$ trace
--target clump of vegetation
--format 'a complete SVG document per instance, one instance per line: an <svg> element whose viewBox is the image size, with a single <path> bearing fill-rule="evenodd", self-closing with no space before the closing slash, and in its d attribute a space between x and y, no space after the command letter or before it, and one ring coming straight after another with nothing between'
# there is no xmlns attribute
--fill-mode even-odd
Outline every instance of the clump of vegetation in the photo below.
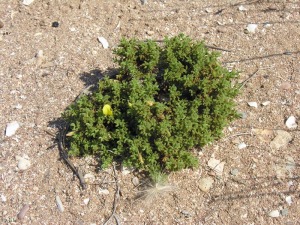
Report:
<svg viewBox="0 0 300 225"><path fill-rule="evenodd" d="M198 163L197 158L189 151L194 147L203 146L221 136L223 128L237 116L233 99L238 94L238 88L232 85L232 80L237 77L237 73L229 71L218 63L218 53L209 51L202 42L193 41L188 37L182 34L172 38L166 38L162 46L150 40L144 41L122 39L119 46L113 51L116 56L115 61L119 66L119 73L114 77L105 77L99 81L98 90L88 96L83 96L68 108L62 117L70 124L67 139L69 146L69 155L76 156L94 155L100 158L103 169L115 160L120 161L127 166L145 170L154 176L162 171L174 171L189 167L195 167Z"/></svg>

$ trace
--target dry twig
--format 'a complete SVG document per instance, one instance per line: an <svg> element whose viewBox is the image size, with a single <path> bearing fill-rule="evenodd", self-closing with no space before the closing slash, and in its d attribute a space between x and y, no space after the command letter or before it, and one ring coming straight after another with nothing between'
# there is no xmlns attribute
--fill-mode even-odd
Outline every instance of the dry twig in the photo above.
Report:
<svg viewBox="0 0 300 225"><path fill-rule="evenodd" d="M114 217L116 221L116 224L118 225L120 224L116 214L116 209L117 205L120 195L120 189L118 179L116 173L115 165L113 162L113 169L115 181L116 189L114 196L114 199L112 212L110 216L106 221L104 224L105 225L107 225L110 220Z"/></svg>

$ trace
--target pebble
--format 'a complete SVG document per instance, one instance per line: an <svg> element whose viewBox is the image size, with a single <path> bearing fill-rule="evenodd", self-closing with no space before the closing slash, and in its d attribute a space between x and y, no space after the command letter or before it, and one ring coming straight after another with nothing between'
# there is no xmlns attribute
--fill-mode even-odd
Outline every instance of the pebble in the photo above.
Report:
<svg viewBox="0 0 300 225"><path fill-rule="evenodd" d="M88 173L84 175L84 179L86 183L93 183L95 181L95 177L92 173Z"/></svg>
<svg viewBox="0 0 300 225"><path fill-rule="evenodd" d="M103 37L98 37L98 41L102 44L103 48L106 49L109 47L108 41Z"/></svg>
<svg viewBox="0 0 300 225"><path fill-rule="evenodd" d="M242 5L241 4L238 8L239 11L247 11L247 9Z"/></svg>
<svg viewBox="0 0 300 225"><path fill-rule="evenodd" d="M16 156L16 158L18 161L18 165L17 165L20 171L21 170L23 171L28 169L31 165L31 164L28 157L24 157Z"/></svg>
<svg viewBox="0 0 300 225"><path fill-rule="evenodd" d="M27 6L33 3L35 1L33 0L23 0L23 4Z"/></svg>
<svg viewBox="0 0 300 225"><path fill-rule="evenodd" d="M132 182L134 186L138 186L139 185L139 181L138 177L133 177L132 180Z"/></svg>
<svg viewBox="0 0 300 225"><path fill-rule="evenodd" d="M59 211L62 212L64 211L64 207L59 196L56 196L56 203Z"/></svg>
<svg viewBox="0 0 300 225"><path fill-rule="evenodd" d="M134 169L132 168L128 168L124 166L122 166L121 170L123 175L127 175L131 173Z"/></svg>
<svg viewBox="0 0 300 225"><path fill-rule="evenodd" d="M1 195L1 200L2 202L6 202L7 200L6 195L5 197L2 193Z"/></svg>
<svg viewBox="0 0 300 225"><path fill-rule="evenodd" d="M230 175L237 176L239 172L239 170L235 168L234 168L235 169L231 169L230 173L232 174Z"/></svg>
<svg viewBox="0 0 300 225"><path fill-rule="evenodd" d="M252 107L258 108L258 106L257 102L248 102L248 104L251 108Z"/></svg>
<svg viewBox="0 0 300 225"><path fill-rule="evenodd" d="M285 199L288 205L291 206L292 202L292 197L291 196L287 196Z"/></svg>
<svg viewBox="0 0 300 225"><path fill-rule="evenodd" d="M25 216L29 209L29 204L25 204L17 215L17 218L20 220L24 219Z"/></svg>
<svg viewBox="0 0 300 225"><path fill-rule="evenodd" d="M225 162L221 162L221 161L214 158L212 158L208 161L208 165L218 176L222 176L222 175L224 168Z"/></svg>
<svg viewBox="0 0 300 225"><path fill-rule="evenodd" d="M266 106L270 104L272 102L268 101L266 101L261 104L264 106Z"/></svg>
<svg viewBox="0 0 300 225"><path fill-rule="evenodd" d="M84 204L87 205L89 203L90 199L88 198L87 198L83 200Z"/></svg>
<svg viewBox="0 0 300 225"><path fill-rule="evenodd" d="M280 87L280 88L284 90L288 90L291 89L291 83L290 82L286 82L286 81L282 83Z"/></svg>
<svg viewBox="0 0 300 225"><path fill-rule="evenodd" d="M0 23L0 29L4 27L4 24L1 20Z"/></svg>
<svg viewBox="0 0 300 225"><path fill-rule="evenodd" d="M279 217L280 215L280 211L278 210L275 210L271 211L268 215L271 217L276 218L274 217Z"/></svg>
<svg viewBox="0 0 300 225"><path fill-rule="evenodd" d="M20 126L18 122L17 121L13 121L13 122L7 124L6 131L6 136L10 137L14 135L19 128Z"/></svg>
<svg viewBox="0 0 300 225"><path fill-rule="evenodd" d="M271 148L279 150L277 149L279 149L288 145L289 142L292 141L292 136L286 131L282 130L278 130L277 132L277 136L271 141L270 146Z"/></svg>
<svg viewBox="0 0 300 225"><path fill-rule="evenodd" d="M285 125L290 129L296 129L297 127L296 118L293 116L291 116L286 120Z"/></svg>
<svg viewBox="0 0 300 225"><path fill-rule="evenodd" d="M203 178L199 180L199 186L200 190L202 190L204 192L208 192L212 186L214 182L214 180L210 177L205 177L207 178Z"/></svg>
<svg viewBox="0 0 300 225"><path fill-rule="evenodd" d="M108 195L109 193L110 192L106 189L101 189L100 187L99 191L99 195L100 194Z"/></svg>
<svg viewBox="0 0 300 225"><path fill-rule="evenodd" d="M242 119L246 119L247 117L247 113L245 112L239 112L239 114L241 118Z"/></svg>
<svg viewBox="0 0 300 225"><path fill-rule="evenodd" d="M283 216L287 216L288 214L288 210L289 209L285 208L281 210L281 215Z"/></svg>
<svg viewBox="0 0 300 225"><path fill-rule="evenodd" d="M247 145L243 142L238 145L238 149L243 149L247 147Z"/></svg>
<svg viewBox="0 0 300 225"><path fill-rule="evenodd" d="M257 24L248 24L246 30L246 32L251 33L255 33L256 30L258 26Z"/></svg>
<svg viewBox="0 0 300 225"><path fill-rule="evenodd" d="M59 22L56 21L52 23L52 27L56 28L59 27Z"/></svg>
<svg viewBox="0 0 300 225"><path fill-rule="evenodd" d="M287 156L285 157L287 161L286 164L286 170L290 172L290 173L295 169L296 165L295 161L294 160L291 156Z"/></svg>

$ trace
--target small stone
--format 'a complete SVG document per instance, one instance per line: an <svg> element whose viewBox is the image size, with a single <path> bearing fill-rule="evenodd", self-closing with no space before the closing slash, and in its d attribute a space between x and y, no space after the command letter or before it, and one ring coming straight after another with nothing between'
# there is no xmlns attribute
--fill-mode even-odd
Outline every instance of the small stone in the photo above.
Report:
<svg viewBox="0 0 300 225"><path fill-rule="evenodd" d="M270 104L272 102L268 101L266 101L261 104L264 106L266 106Z"/></svg>
<svg viewBox="0 0 300 225"><path fill-rule="evenodd" d="M147 0L141 0L141 4L143 5L147 4Z"/></svg>
<svg viewBox="0 0 300 225"><path fill-rule="evenodd" d="M24 219L25 216L29 209L29 205L27 204L25 204L20 211L17 216L18 219L20 220Z"/></svg>
<svg viewBox="0 0 300 225"><path fill-rule="evenodd" d="M109 47L108 41L103 37L98 37L98 41L102 44L103 48L106 49Z"/></svg>
<svg viewBox="0 0 300 225"><path fill-rule="evenodd" d="M239 112L240 118L242 119L246 119L247 117L247 113L245 112Z"/></svg>
<svg viewBox="0 0 300 225"><path fill-rule="evenodd" d="M16 156L16 158L18 161L18 168L23 171L28 169L29 168L31 164L27 156L26 158L24 157Z"/></svg>
<svg viewBox="0 0 300 225"><path fill-rule="evenodd" d="M0 23L0 29L4 27L4 24L1 20Z"/></svg>
<svg viewBox="0 0 300 225"><path fill-rule="evenodd" d="M291 196L287 196L285 199L288 205L291 206L292 202L292 197Z"/></svg>
<svg viewBox="0 0 300 225"><path fill-rule="evenodd" d="M138 177L133 177L132 180L132 182L134 186L138 186L139 185L139 181Z"/></svg>
<svg viewBox="0 0 300 225"><path fill-rule="evenodd" d="M154 34L154 31L146 31L146 35L147 33L150 37L151 36Z"/></svg>
<svg viewBox="0 0 300 225"><path fill-rule="evenodd" d="M100 187L99 191L99 195L100 194L108 195L109 193L110 192L106 189L101 189Z"/></svg>
<svg viewBox="0 0 300 225"><path fill-rule="evenodd" d="M214 158L212 158L208 161L208 165L218 176L222 176L222 175L224 168L225 162L221 162L221 161Z"/></svg>
<svg viewBox="0 0 300 225"><path fill-rule="evenodd" d="M6 202L7 200L6 195L5 197L2 193L1 195L1 200L2 202Z"/></svg>
<svg viewBox="0 0 300 225"><path fill-rule="evenodd" d="M238 7L238 10L241 11L247 11L247 9L242 5Z"/></svg>
<svg viewBox="0 0 300 225"><path fill-rule="evenodd" d="M268 215L271 217L276 218L274 217L279 217L280 215L280 211L278 210L275 210L271 211Z"/></svg>
<svg viewBox="0 0 300 225"><path fill-rule="evenodd" d="M238 146L238 149L243 149L247 147L247 145L243 142L244 143L240 143Z"/></svg>
<svg viewBox="0 0 300 225"><path fill-rule="evenodd" d="M282 216L287 216L288 214L288 210L289 209L285 208L280 211Z"/></svg>
<svg viewBox="0 0 300 225"><path fill-rule="evenodd" d="M246 32L251 33L255 33L258 26L257 24L248 24L246 30Z"/></svg>
<svg viewBox="0 0 300 225"><path fill-rule="evenodd" d="M62 212L64 211L64 207L59 196L56 196L56 203L59 211Z"/></svg>
<svg viewBox="0 0 300 225"><path fill-rule="evenodd" d="M252 107L258 108L258 106L257 102L248 102L248 104L251 108Z"/></svg>
<svg viewBox="0 0 300 225"><path fill-rule="evenodd" d="M234 168L235 169L231 169L230 173L232 174L230 175L237 176L239 172L239 170L235 168Z"/></svg>
<svg viewBox="0 0 300 225"><path fill-rule="evenodd" d="M89 203L90 199L88 198L87 198L83 200L84 204L87 205Z"/></svg>
<svg viewBox="0 0 300 225"><path fill-rule="evenodd" d="M127 175L131 173L134 169L132 168L128 168L124 166L122 166L121 170L123 175Z"/></svg>
<svg viewBox="0 0 300 225"><path fill-rule="evenodd" d="M270 146L271 148L279 150L277 149L279 149L288 145L289 142L292 141L293 138L292 137L287 131L282 130L278 130L277 132L277 136L271 141Z"/></svg>
<svg viewBox="0 0 300 225"><path fill-rule="evenodd" d="M59 27L59 22L56 21L52 23L52 27L56 28Z"/></svg>
<svg viewBox="0 0 300 225"><path fill-rule="evenodd" d="M22 105L18 104L13 108L18 109L22 109Z"/></svg>
<svg viewBox="0 0 300 225"><path fill-rule="evenodd" d="M200 190L205 191L203 192L208 192L212 186L214 182L214 180L210 177L205 177L207 178L203 178L199 180L199 186Z"/></svg>
<svg viewBox="0 0 300 225"><path fill-rule="evenodd" d="M294 116L290 116L286 121L285 124L289 129L293 129L297 128L296 118Z"/></svg>
<svg viewBox="0 0 300 225"><path fill-rule="evenodd" d="M291 156L287 156L285 157L287 161L286 164L286 170L290 172L290 173L295 169L296 165L295 161L294 160Z"/></svg>
<svg viewBox="0 0 300 225"><path fill-rule="evenodd" d="M95 176L93 174L89 173L88 173L84 175L84 179L86 183L93 183L95 180Z"/></svg>
<svg viewBox="0 0 300 225"><path fill-rule="evenodd" d="M34 2L34 0L23 0L23 4L27 6Z"/></svg>
<svg viewBox="0 0 300 225"><path fill-rule="evenodd" d="M282 83L280 87L280 88L284 90L288 90L291 89L291 83L290 82L286 82L286 81Z"/></svg>
<svg viewBox="0 0 300 225"><path fill-rule="evenodd" d="M20 126L18 122L16 121L14 121L12 122L8 124L7 123L6 132L6 136L10 137L14 135L19 128Z"/></svg>

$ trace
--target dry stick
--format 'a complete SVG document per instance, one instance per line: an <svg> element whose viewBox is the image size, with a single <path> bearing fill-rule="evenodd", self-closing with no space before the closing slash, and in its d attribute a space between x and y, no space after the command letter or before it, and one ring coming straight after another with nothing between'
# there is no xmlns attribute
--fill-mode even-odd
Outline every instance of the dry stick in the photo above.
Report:
<svg viewBox="0 0 300 225"><path fill-rule="evenodd" d="M116 173L115 165L113 162L113 169L115 181L116 186L116 190L114 195L114 199L112 212L109 218L108 218L104 224L105 225L112 219L113 216L115 219L117 224L119 225L119 222L117 217L115 213L116 211L117 204L120 194L120 188L118 183L118 179Z"/></svg>
<svg viewBox="0 0 300 225"><path fill-rule="evenodd" d="M254 73L250 75L247 79L242 82L240 88L239 86L239 90L253 77L255 77L253 76L257 74L255 73L257 73L259 69L257 69Z"/></svg>
<svg viewBox="0 0 300 225"><path fill-rule="evenodd" d="M65 162L78 178L82 187L83 190L86 189L86 184L83 177L81 173L78 169L77 170L71 161L70 161L67 153L65 149L65 140L64 138L66 130L65 127L61 129L60 128L59 135L58 146L60 153L61 157Z"/></svg>

